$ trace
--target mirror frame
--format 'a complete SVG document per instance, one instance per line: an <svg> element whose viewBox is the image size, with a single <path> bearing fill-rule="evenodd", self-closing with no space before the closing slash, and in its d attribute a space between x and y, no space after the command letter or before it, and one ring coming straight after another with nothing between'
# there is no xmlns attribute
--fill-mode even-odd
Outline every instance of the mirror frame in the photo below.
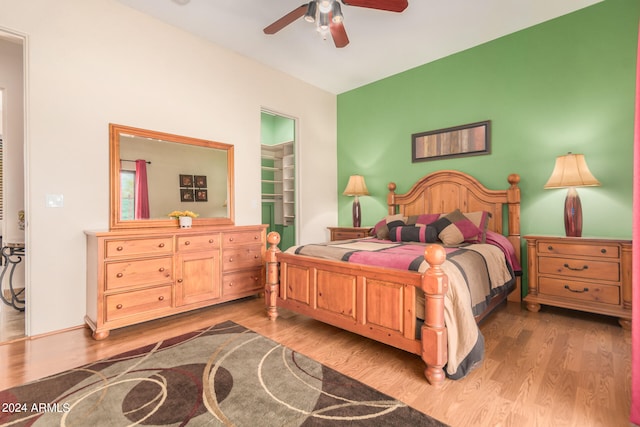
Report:
<svg viewBox="0 0 640 427"><path fill-rule="evenodd" d="M229 144L166 133L109 123L110 149L109 153L110 157L110 185L110 230L115 230L147 228L179 228L178 219L169 219L120 220L120 135L125 134L182 144L225 150L227 154L227 197L228 217L194 218L193 227L224 225L234 225L234 146Z"/></svg>

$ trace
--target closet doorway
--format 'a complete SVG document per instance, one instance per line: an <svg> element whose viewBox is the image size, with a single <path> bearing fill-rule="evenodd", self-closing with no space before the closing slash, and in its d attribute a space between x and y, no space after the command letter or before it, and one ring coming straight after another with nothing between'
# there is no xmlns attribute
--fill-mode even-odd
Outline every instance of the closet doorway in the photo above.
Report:
<svg viewBox="0 0 640 427"><path fill-rule="evenodd" d="M25 248L25 200L24 131L24 86L25 82L24 61L25 38L0 29L0 185L0 202L1 246L11 262L7 263L3 256L0 271L7 267L1 286L3 301L0 301L0 342L6 342L25 337L27 330L24 309L25 293L25 275L28 251ZM10 285L10 281L14 291L18 298L13 300Z"/></svg>
<svg viewBox="0 0 640 427"><path fill-rule="evenodd" d="M280 249L284 250L296 244L297 203L296 180L296 157L297 153L296 134L296 120L267 110L261 110L261 159L262 223L269 225L267 232L276 231L281 235Z"/></svg>

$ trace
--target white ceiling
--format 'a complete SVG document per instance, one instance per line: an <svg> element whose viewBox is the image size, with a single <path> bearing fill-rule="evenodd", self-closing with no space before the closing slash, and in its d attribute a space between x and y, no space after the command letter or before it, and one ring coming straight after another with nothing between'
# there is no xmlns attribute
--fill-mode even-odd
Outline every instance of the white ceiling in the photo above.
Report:
<svg viewBox="0 0 640 427"><path fill-rule="evenodd" d="M122 3L168 23L205 38L219 45L273 67L332 93L338 94L389 76L591 5L602 0L409 0L409 7L402 14L343 5L344 23L350 42L346 48L336 49L330 37L325 41L316 31L314 24L299 19L274 35L265 35L262 29L305 2L301 0L117 0Z"/></svg>

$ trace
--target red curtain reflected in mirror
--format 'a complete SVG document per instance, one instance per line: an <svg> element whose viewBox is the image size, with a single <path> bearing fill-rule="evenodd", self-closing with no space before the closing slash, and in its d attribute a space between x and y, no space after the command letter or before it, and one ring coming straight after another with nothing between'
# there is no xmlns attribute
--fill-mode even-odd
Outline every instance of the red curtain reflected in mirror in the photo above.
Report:
<svg viewBox="0 0 640 427"><path fill-rule="evenodd" d="M135 192L134 200L135 206L135 219L149 219L149 206L148 189L147 178L146 161L138 159L136 162L135 186L134 184Z"/></svg>

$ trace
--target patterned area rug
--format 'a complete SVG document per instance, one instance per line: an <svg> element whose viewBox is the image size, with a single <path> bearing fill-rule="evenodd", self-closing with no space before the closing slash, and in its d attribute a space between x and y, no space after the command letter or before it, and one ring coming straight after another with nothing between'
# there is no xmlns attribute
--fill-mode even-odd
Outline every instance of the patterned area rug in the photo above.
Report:
<svg viewBox="0 0 640 427"><path fill-rule="evenodd" d="M239 325L230 321L167 340L37 381L0 392L0 425L67 426L126 426L131 425L154 426L338 426L446 426L440 422L409 407L404 404Z"/></svg>

